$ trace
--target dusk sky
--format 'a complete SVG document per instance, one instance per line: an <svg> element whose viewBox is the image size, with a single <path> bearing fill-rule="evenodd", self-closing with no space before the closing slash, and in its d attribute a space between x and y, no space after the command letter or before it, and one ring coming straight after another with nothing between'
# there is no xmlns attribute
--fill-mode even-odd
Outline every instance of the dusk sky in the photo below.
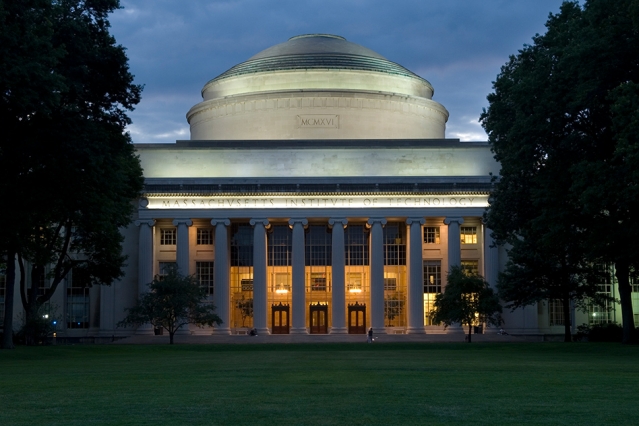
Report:
<svg viewBox="0 0 639 426"><path fill-rule="evenodd" d="M121 0L123 8L111 16L112 32L118 43L126 47L131 70L137 83L145 85L141 102L130 115L133 122L129 129L134 143L168 143L191 138L185 114L192 106L201 101L200 91L206 82L264 49L283 42L296 35L314 33L336 34L373 50L390 60L400 64L429 81L435 89L434 99L445 106L450 113L445 137L471 141L486 140L487 136L477 121L483 109L488 106L486 98L502 65L537 33L543 33L548 15L559 11L562 0L453 0L439 1L417 0L376 1L358 0L279 0L275 1L257 0L182 1L172 0Z"/></svg>

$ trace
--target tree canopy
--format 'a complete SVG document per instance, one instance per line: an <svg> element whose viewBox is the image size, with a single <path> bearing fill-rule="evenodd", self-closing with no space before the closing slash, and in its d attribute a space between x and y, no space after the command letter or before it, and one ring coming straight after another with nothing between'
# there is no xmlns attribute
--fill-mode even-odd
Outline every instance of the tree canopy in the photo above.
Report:
<svg viewBox="0 0 639 426"><path fill-rule="evenodd" d="M584 302L597 295L597 264L612 263L615 267L621 301L625 343L632 342L633 322L629 278L639 265L639 223L631 219L639 214L638 172L634 161L639 154L639 85L639 0L587 0L582 7L576 2L563 2L559 14L551 14L546 24L547 33L533 37L533 44L525 46L504 65L493 86L494 90L488 97L489 105L480 118L496 158L502 166L485 219L498 243L509 245L511 260L505 273L500 278L500 292L515 305L529 304L544 298L559 298L567 310L568 300ZM510 292L517 286L525 286L529 291Z"/></svg>
<svg viewBox="0 0 639 426"><path fill-rule="evenodd" d="M184 276L179 274L177 266L167 268L164 276L156 276L153 282L149 284L149 292L140 295L137 305L127 310L128 314L117 326L122 327L149 323L156 327L168 331L170 338L170 344L174 344L174 336L177 330L185 325L192 324L202 327L206 325L210 326L222 324L222 320L215 314L215 306L205 300L207 296L207 288L201 287L195 275Z"/></svg>
<svg viewBox="0 0 639 426"><path fill-rule="evenodd" d="M472 325L500 325L502 308L497 295L482 276L468 273L458 266L452 266L447 276L447 284L443 293L437 294L434 302L433 321L437 323L443 323L446 327L456 323L468 326L468 335L467 342L471 342Z"/></svg>
<svg viewBox="0 0 639 426"><path fill-rule="evenodd" d="M7 257L8 274L15 263L10 260L18 256L21 299L28 316L48 300L72 268L88 273L91 284L109 284L122 275L121 269L125 259L121 252L122 237L119 229L130 224L134 207L132 203L142 189L142 171L125 126L131 122L126 114L139 102L142 87L133 83L124 47L118 45L109 32L108 14L120 6L118 0L0 0L0 123L4 132L0 145L0 196L12 204L0 213L6 226L0 231L0 247ZM51 285L38 296L38 287L44 274ZM31 267L31 274L25 272L27 265ZM31 282L26 282L26 275L31 275Z"/></svg>

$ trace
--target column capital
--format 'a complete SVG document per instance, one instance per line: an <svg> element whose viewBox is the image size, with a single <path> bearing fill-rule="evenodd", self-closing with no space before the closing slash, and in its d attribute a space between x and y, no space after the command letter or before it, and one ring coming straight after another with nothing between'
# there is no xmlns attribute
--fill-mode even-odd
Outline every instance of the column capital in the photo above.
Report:
<svg viewBox="0 0 639 426"><path fill-rule="evenodd" d="M444 219L444 223L447 225L449 225L454 222L458 223L460 225L464 223L464 219L461 217L448 217Z"/></svg>
<svg viewBox="0 0 639 426"><path fill-rule="evenodd" d="M299 223L306 228L308 224L308 220L305 218L290 218L290 220L288 222L289 226L293 226L298 223Z"/></svg>
<svg viewBox="0 0 639 426"><path fill-rule="evenodd" d="M260 224L264 226L265 228L269 226L269 220L265 218L251 218L249 222L251 226L256 226L254 225Z"/></svg>
<svg viewBox="0 0 639 426"><path fill-rule="evenodd" d="M172 223L173 223L174 226L178 226L182 224L186 225L188 227L192 226L193 223L191 219L183 219L179 218L181 219L174 219Z"/></svg>
<svg viewBox="0 0 639 426"><path fill-rule="evenodd" d="M425 218L423 217L415 217L411 218L407 218L406 221L407 224L410 225L414 223L419 223L420 225L424 225L425 223Z"/></svg>
<svg viewBox="0 0 639 426"><path fill-rule="evenodd" d="M346 218L330 218L328 222L330 228L332 228L336 225L341 225L344 227L347 225L348 221Z"/></svg>
<svg viewBox="0 0 639 426"><path fill-rule="evenodd" d="M156 222L155 220L151 219L147 220L136 220L134 223L136 226L147 225L150 227L154 226Z"/></svg>
<svg viewBox="0 0 639 426"><path fill-rule="evenodd" d="M371 226L375 224L375 223L379 223L383 226L387 224L387 222L386 218L378 217L379 218L372 217L374 218L369 218L367 222L367 225Z"/></svg>
<svg viewBox="0 0 639 426"><path fill-rule="evenodd" d="M230 220L226 218L222 218L224 219L213 219L210 221L211 225L215 226L219 225L230 226Z"/></svg>

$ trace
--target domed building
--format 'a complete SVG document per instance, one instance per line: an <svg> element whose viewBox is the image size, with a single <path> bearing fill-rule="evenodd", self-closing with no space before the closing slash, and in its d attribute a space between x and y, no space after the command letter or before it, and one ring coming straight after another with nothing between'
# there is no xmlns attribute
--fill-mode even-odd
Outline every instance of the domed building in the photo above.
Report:
<svg viewBox="0 0 639 426"><path fill-rule="evenodd" d="M115 326L156 275L161 275L168 264L176 264L183 274L196 274L225 323L213 328L183 330L184 334L243 334L255 327L260 334L298 333L321 334L363 333L371 326L375 333L462 333L461 328L432 325L429 315L436 295L446 286L446 273L453 264L481 274L493 285L506 254L495 247L481 219L488 200L491 175L500 171L486 142L465 142L444 138L448 111L433 99L434 88L427 80L371 50L333 34L300 35L262 51L204 84L201 101L187 112L192 138L169 144L136 144L145 175L145 187L134 224L124 231L128 265L123 279L111 286L94 287L82 297L74 296L73 309L67 308L67 336L119 336L154 333L148 326L133 330ZM549 316L533 307L504 314L510 333L539 333Z"/></svg>
<svg viewBox="0 0 639 426"><path fill-rule="evenodd" d="M208 82L202 90L203 101L192 108L186 115L190 124L192 140L373 139L443 139L448 113L442 105L432 100L434 90L430 83L403 67L366 48L334 35L314 34L294 37L288 41L266 49Z"/></svg>

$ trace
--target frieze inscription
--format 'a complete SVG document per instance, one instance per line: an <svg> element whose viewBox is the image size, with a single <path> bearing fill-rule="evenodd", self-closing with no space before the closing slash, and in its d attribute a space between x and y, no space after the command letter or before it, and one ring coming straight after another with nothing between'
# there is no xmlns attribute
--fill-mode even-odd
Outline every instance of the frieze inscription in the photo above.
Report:
<svg viewBox="0 0 639 426"><path fill-rule="evenodd" d="M296 118L297 124L297 128L339 128L339 115L317 114L312 115L297 115Z"/></svg>
<svg viewBox="0 0 639 426"><path fill-rule="evenodd" d="M460 207L488 207L488 196L472 196L419 196L397 197L369 196L325 197L250 197L243 198L229 197L149 197L147 209L259 209L270 208L274 209L327 208L437 208Z"/></svg>

